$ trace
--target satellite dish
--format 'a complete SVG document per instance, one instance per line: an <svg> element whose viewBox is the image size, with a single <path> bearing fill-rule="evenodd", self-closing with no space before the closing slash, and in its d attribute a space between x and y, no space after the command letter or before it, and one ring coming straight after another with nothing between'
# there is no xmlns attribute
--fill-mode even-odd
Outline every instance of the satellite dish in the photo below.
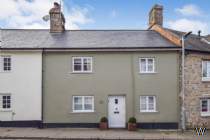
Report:
<svg viewBox="0 0 210 140"><path fill-rule="evenodd" d="M42 19L46 22L50 19L50 16L49 15L45 15Z"/></svg>

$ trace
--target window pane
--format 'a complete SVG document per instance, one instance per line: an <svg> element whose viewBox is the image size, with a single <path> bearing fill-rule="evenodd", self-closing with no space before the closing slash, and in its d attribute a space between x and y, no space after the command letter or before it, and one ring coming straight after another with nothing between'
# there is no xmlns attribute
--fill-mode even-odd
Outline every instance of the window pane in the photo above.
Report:
<svg viewBox="0 0 210 140"><path fill-rule="evenodd" d="M74 97L74 103L77 104L82 104L82 97Z"/></svg>
<svg viewBox="0 0 210 140"><path fill-rule="evenodd" d="M73 59L74 63L73 61L74 65L74 71L81 71L82 69L82 60L80 58L77 58Z"/></svg>
<svg viewBox="0 0 210 140"><path fill-rule="evenodd" d="M85 100L84 103L85 101L84 109L87 110L92 110L93 108L93 97L85 97L84 100Z"/></svg>
<svg viewBox="0 0 210 140"><path fill-rule="evenodd" d="M154 110L154 104L152 103L153 104L149 104L148 107L149 110Z"/></svg>
<svg viewBox="0 0 210 140"><path fill-rule="evenodd" d="M85 104L92 104L92 99L93 101L92 97L85 97Z"/></svg>
<svg viewBox="0 0 210 140"><path fill-rule="evenodd" d="M75 58L74 60L74 64L80 64L81 66L81 59L79 58Z"/></svg>
<svg viewBox="0 0 210 140"><path fill-rule="evenodd" d="M2 108L7 109L7 108L11 108L11 99L10 101L11 97L7 95L3 95L2 98Z"/></svg>
<svg viewBox="0 0 210 140"><path fill-rule="evenodd" d="M82 69L81 65L74 65L74 71L81 71Z"/></svg>
<svg viewBox="0 0 210 140"><path fill-rule="evenodd" d="M11 58L9 57L3 57L3 70L6 71L10 71L11 69Z"/></svg>
<svg viewBox="0 0 210 140"><path fill-rule="evenodd" d="M142 72L146 72L146 59L140 59L140 71Z"/></svg>
<svg viewBox="0 0 210 140"><path fill-rule="evenodd" d="M74 110L82 110L82 104L75 104L74 106Z"/></svg>
<svg viewBox="0 0 210 140"><path fill-rule="evenodd" d="M84 108L86 109L84 110L92 110L92 104L85 104Z"/></svg>
<svg viewBox="0 0 210 140"><path fill-rule="evenodd" d="M140 110L146 110L147 109L146 100L146 96L141 96L140 99Z"/></svg>
<svg viewBox="0 0 210 140"><path fill-rule="evenodd" d="M84 61L84 66L83 67L84 71L91 71L91 59L90 58L86 58L82 61Z"/></svg>
<svg viewBox="0 0 210 140"><path fill-rule="evenodd" d="M141 110L146 110L146 104L141 104L140 109Z"/></svg>
<svg viewBox="0 0 210 140"><path fill-rule="evenodd" d="M152 72L154 68L153 63L153 59L148 59L148 71L151 72Z"/></svg>
<svg viewBox="0 0 210 140"><path fill-rule="evenodd" d="M207 61L203 61L202 65L203 69L203 77L207 77Z"/></svg>
<svg viewBox="0 0 210 140"><path fill-rule="evenodd" d="M210 61L207 61L207 71L206 69L207 73L207 77L210 77Z"/></svg>
<svg viewBox="0 0 210 140"><path fill-rule="evenodd" d="M202 100L202 112L207 112L208 108L207 110L208 103L207 100Z"/></svg>
<svg viewBox="0 0 210 140"><path fill-rule="evenodd" d="M91 71L91 65L89 64L84 64L84 71Z"/></svg>
<svg viewBox="0 0 210 140"><path fill-rule="evenodd" d="M149 104L153 104L154 102L154 97L152 96L147 97L149 98Z"/></svg>
<svg viewBox="0 0 210 140"><path fill-rule="evenodd" d="M141 96L140 99L142 100L140 100L142 104L146 104L146 96Z"/></svg>
<svg viewBox="0 0 210 140"><path fill-rule="evenodd" d="M6 109L6 103L5 105L4 103L2 108L5 109Z"/></svg>

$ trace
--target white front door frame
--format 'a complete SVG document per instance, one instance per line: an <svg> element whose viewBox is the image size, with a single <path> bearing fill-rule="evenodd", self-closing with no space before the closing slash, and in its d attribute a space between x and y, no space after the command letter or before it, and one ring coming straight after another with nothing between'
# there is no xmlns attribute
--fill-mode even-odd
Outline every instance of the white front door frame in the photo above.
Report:
<svg viewBox="0 0 210 140"><path fill-rule="evenodd" d="M108 96L108 118L109 128L126 128L126 97L121 95L110 95L112 96Z"/></svg>

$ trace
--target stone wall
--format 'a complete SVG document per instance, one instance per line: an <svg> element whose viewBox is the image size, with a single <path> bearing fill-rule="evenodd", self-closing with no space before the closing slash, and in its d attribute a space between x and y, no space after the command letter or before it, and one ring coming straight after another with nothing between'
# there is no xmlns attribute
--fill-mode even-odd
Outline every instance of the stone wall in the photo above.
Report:
<svg viewBox="0 0 210 140"><path fill-rule="evenodd" d="M193 128L198 125L205 124L206 124L209 129L210 127L210 116L208 117L202 117L200 113L201 108L200 105L200 98L207 94L210 98L210 82L203 82L202 79L202 60L205 59L210 59L210 54L194 53L189 53L191 54L187 54L185 61L185 97L186 117L186 124L187 128Z"/></svg>

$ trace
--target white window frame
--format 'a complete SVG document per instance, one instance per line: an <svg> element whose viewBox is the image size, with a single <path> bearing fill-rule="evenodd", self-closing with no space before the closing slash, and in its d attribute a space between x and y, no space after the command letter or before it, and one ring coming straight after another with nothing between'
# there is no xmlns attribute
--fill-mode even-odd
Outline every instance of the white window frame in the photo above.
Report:
<svg viewBox="0 0 210 140"><path fill-rule="evenodd" d="M210 77L204 77L203 75L204 73L203 73L204 72L204 62L207 62L207 67L206 66L207 70L206 71L208 71L208 65L210 65L210 60L202 60L202 81L210 81ZM208 64L209 63L209 64ZM210 71L210 70L209 70Z"/></svg>
<svg viewBox="0 0 210 140"><path fill-rule="evenodd" d="M0 111L11 111L12 109L12 97L10 93L2 93L4 94L0 93ZM2 97L4 96L10 96L10 108L3 108L3 101Z"/></svg>
<svg viewBox="0 0 210 140"><path fill-rule="evenodd" d="M72 57L72 72L75 73L92 73L93 59L92 57ZM74 62L75 59L81 59L81 70L80 71L74 70L74 64L75 60ZM84 59L90 59L90 70L84 70Z"/></svg>
<svg viewBox="0 0 210 140"><path fill-rule="evenodd" d="M201 98L200 101L200 110L201 116L210 116L210 98ZM203 100L207 100L207 112L202 112L202 102Z"/></svg>
<svg viewBox="0 0 210 140"><path fill-rule="evenodd" d="M83 113L94 112L94 96L73 96L72 99L72 109L74 113ZM74 99L75 98L78 97L82 98L82 110L75 110L75 106ZM92 109L91 110L87 110L83 109L85 108L85 98L87 97L91 97L92 99Z"/></svg>
<svg viewBox="0 0 210 140"><path fill-rule="evenodd" d="M9 55L0 55L0 72L5 72L5 73L13 71L12 70L12 57ZM10 58L10 70L4 70L4 58Z"/></svg>
<svg viewBox="0 0 210 140"><path fill-rule="evenodd" d="M151 73L155 73L155 58L153 57L140 57L139 60L139 73L149 73L147 74ZM151 59L153 60L153 70L152 71L148 71L148 60ZM142 71L141 66L142 66L141 61L141 60L145 59L146 65L146 71Z"/></svg>
<svg viewBox="0 0 210 140"><path fill-rule="evenodd" d="M140 98L140 108L140 112L157 112L156 107L156 96L150 95L141 95ZM144 110L141 109L142 108L141 105L141 101L142 103L141 99L142 101L141 97L146 97L146 109ZM153 97L154 101L153 103L154 105L154 109L152 110L149 109L149 97Z"/></svg>

